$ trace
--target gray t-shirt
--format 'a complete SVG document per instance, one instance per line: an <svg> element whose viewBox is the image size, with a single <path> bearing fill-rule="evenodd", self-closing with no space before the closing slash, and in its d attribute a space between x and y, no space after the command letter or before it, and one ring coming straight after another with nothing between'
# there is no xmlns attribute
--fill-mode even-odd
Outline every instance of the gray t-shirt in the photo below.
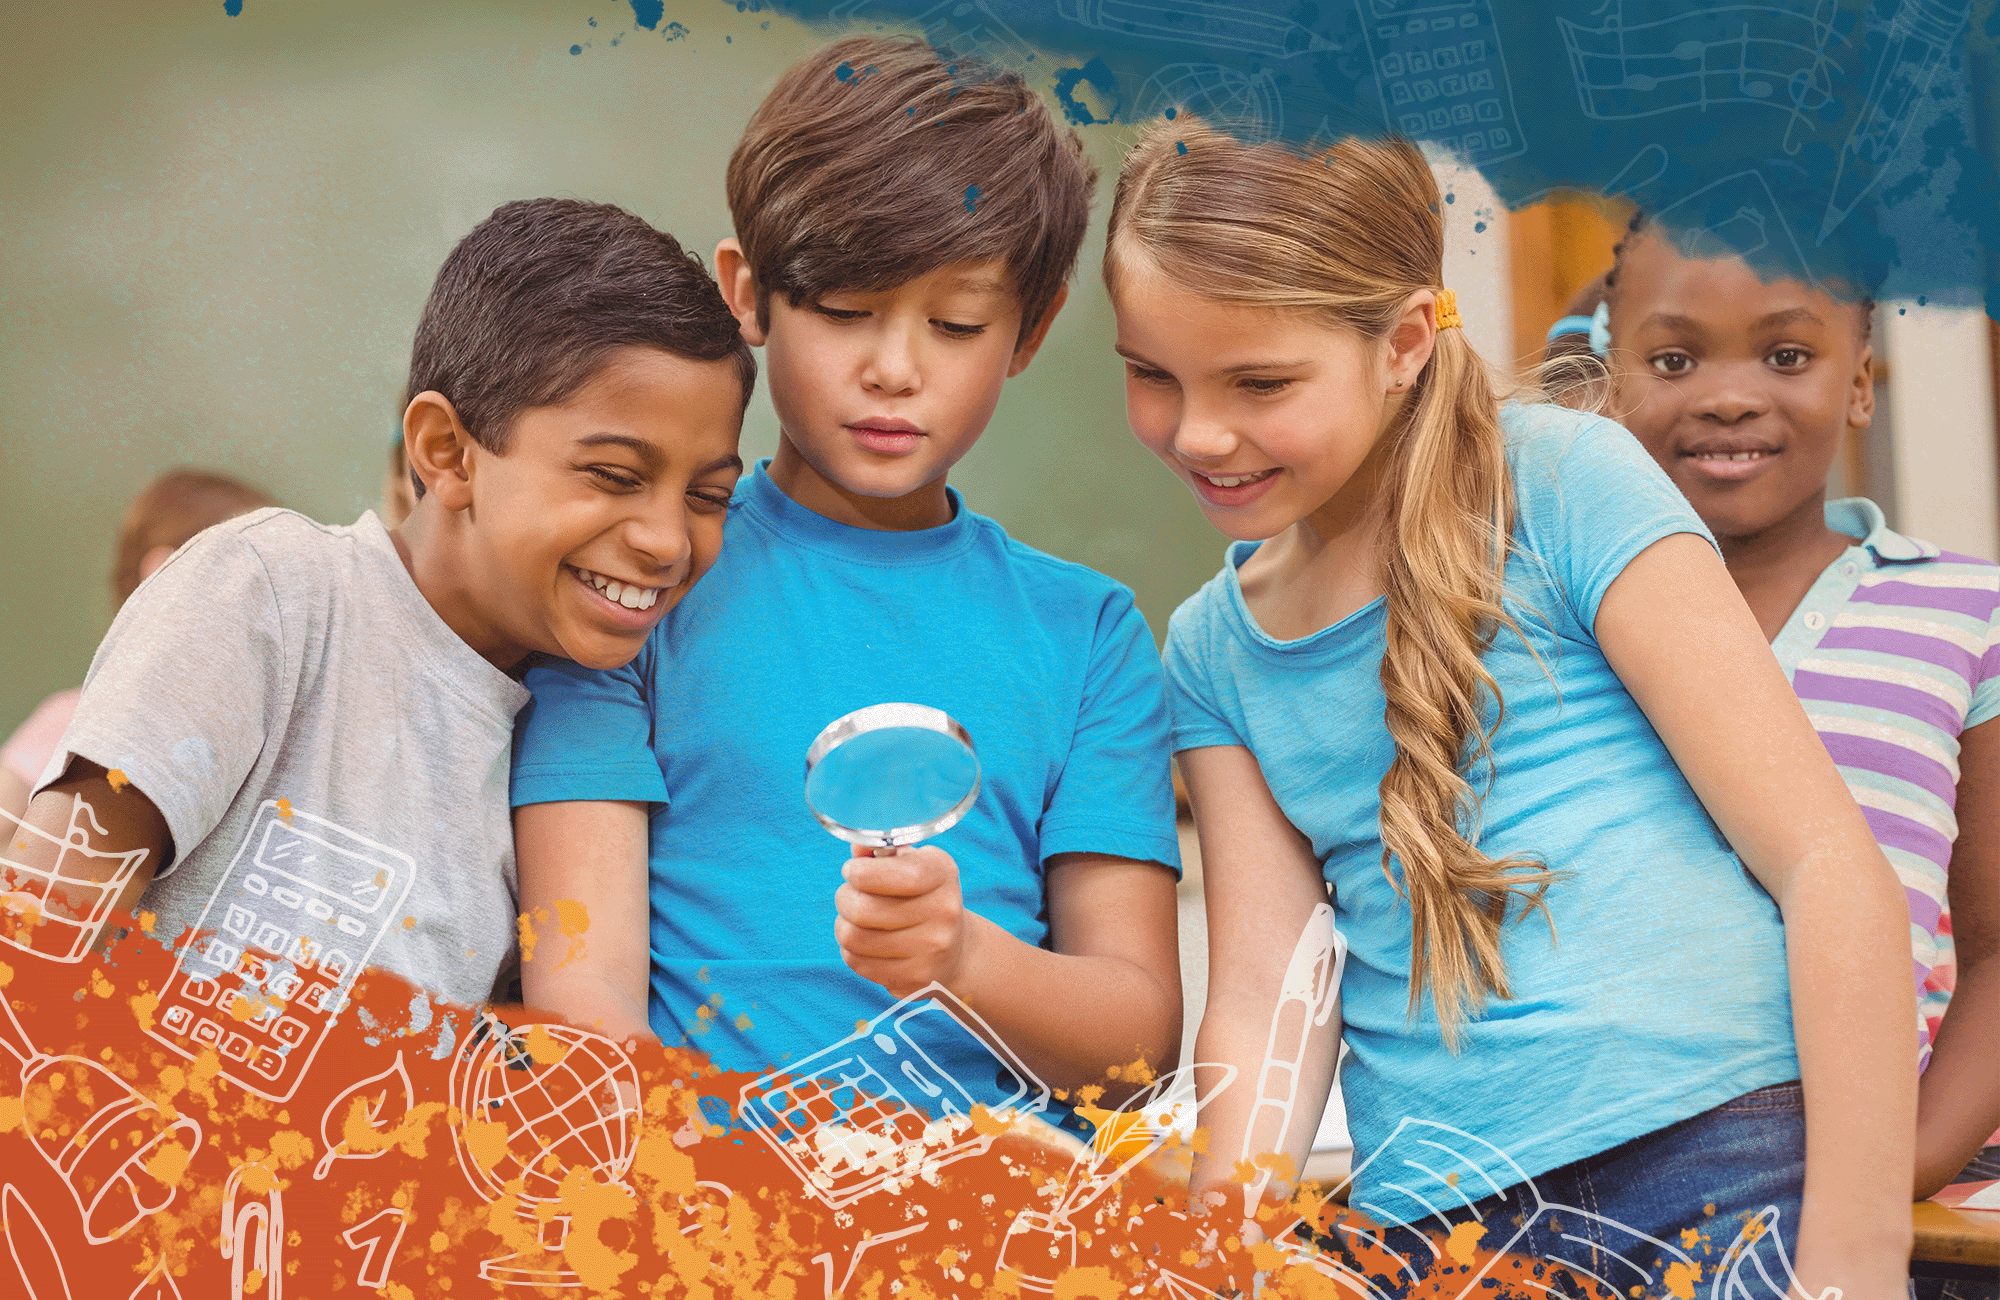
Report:
<svg viewBox="0 0 2000 1300"><path fill-rule="evenodd" d="M312 1000L316 980L342 996L360 966L382 966L462 1004L487 999L515 941L515 868L507 795L514 716L531 696L454 634L418 591L379 520L370 512L348 527L327 527L287 510L265 509L211 528L184 547L128 600L94 657L74 718L43 780L54 779L75 755L121 772L157 806L171 830L177 859L163 867L137 906L156 915L153 934L169 941L196 924L214 934L181 956L196 993L174 1024L202 1043L202 974L219 980L245 962L276 966L283 996ZM307 1032L269 1026L279 1043Z"/></svg>

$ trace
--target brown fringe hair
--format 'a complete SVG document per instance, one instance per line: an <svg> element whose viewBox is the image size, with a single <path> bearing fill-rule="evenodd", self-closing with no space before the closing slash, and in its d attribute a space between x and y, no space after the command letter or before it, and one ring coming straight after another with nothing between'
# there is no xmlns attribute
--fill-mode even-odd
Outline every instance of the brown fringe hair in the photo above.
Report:
<svg viewBox="0 0 2000 1300"><path fill-rule="evenodd" d="M1428 985L1446 1042L1456 1051L1464 1022L1492 996L1511 997L1498 937L1511 900L1541 913L1552 872L1529 858L1490 858L1475 845L1480 798L1465 774L1477 758L1493 765L1482 709L1490 696L1498 723L1501 695L1481 656L1501 627L1519 630L1500 602L1514 504L1492 376L1459 329L1441 330L1390 437L1381 568L1387 608L1387 642L1380 669L1395 757L1380 786L1382 870L1409 904L1412 919L1410 1015L1415 1016ZM1119 263L1138 256L1189 291L1226 304L1310 314L1328 325L1385 341L1415 292L1441 287L1444 234L1437 183L1419 151L1405 140L1346 140L1309 157L1277 143L1247 144L1184 115L1149 127L1124 162L1114 200L1103 273L1115 296Z"/></svg>

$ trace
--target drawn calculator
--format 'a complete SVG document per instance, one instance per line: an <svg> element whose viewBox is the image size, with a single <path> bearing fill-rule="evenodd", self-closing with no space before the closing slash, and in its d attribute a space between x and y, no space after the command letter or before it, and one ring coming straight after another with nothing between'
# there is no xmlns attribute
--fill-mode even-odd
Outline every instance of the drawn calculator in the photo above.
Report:
<svg viewBox="0 0 2000 1300"><path fill-rule="evenodd" d="M1388 123L1403 135L1443 146L1475 165L1519 155L1527 146L1514 109L1491 0L1357 0L1373 67Z"/></svg>
<svg viewBox="0 0 2000 1300"><path fill-rule="evenodd" d="M289 1099L345 1004L349 992L377 943L400 912L415 876L412 859L321 818L266 801L196 924L196 938L180 950L155 1012L151 1036L192 1058L209 1049L218 1053L222 1076L258 1095L279 1102Z"/></svg>
<svg viewBox="0 0 2000 1300"><path fill-rule="evenodd" d="M808 1191L836 1209L913 1173L905 1157L918 1157L928 1169L985 1151L994 1138L966 1122L945 1133L930 1130L933 1119L968 1118L974 1104L1022 1115L1045 1112L1050 1092L1009 1050L992 1046L969 1027L984 1022L942 987L933 985L898 1002L844 1040L744 1087L739 1115L799 1176ZM982 1078L962 1082L939 1064L940 1056L960 1062L977 1061Z"/></svg>

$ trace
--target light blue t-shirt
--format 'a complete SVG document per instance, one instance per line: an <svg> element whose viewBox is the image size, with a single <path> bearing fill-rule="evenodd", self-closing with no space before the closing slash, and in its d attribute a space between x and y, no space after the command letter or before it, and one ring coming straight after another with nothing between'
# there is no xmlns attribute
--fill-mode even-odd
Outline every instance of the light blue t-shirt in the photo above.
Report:
<svg viewBox="0 0 2000 1300"><path fill-rule="evenodd" d="M1358 1166L1406 1117L1449 1124L1495 1144L1532 1177L1797 1075L1780 912L1748 874L1601 653L1592 631L1601 597L1628 563L1654 541L1674 533L1709 534L1682 496L1622 426L1550 405L1508 405L1502 415L1518 508L1504 602L1528 641L1503 629L1484 658L1504 697L1504 720L1491 737L1497 771L1482 805L1478 845L1491 856L1528 855L1563 873L1545 895L1556 937L1538 913L1504 925L1501 944L1514 996L1469 1025L1458 1056L1445 1049L1428 994L1414 1025L1408 1019L1411 914L1381 870L1379 785L1394 756L1379 673L1385 642L1385 603L1380 599L1309 637L1279 642L1260 630L1243 602L1237 572L1256 544L1232 544L1223 570L1174 614L1165 651L1176 749L1242 744L1253 753L1278 804L1319 856L1350 951L1341 988L1348 1057L1339 1075ZM1369 1169L1360 1190L1386 1175Z"/></svg>
<svg viewBox="0 0 2000 1300"><path fill-rule="evenodd" d="M940 528L908 532L866 530L835 523L791 501L759 466L739 484L720 558L624 669L599 672L552 660L526 675L534 699L516 735L512 803L627 799L651 804L651 1026L668 1044L689 1043L725 1070L760 1071L798 1060L848 1035L894 1000L844 965L835 937L835 895L850 848L817 825L802 797L807 746L836 717L877 702L913 702L943 709L970 732L983 772L977 802L960 823L931 840L956 860L965 905L1031 945L1049 940L1042 868L1053 855L1084 852L1158 862L1179 872L1162 673L1153 641L1128 589L1105 576L1022 545L950 492L955 517ZM993 1065L976 1053L939 1064L961 1081ZM1076 1015L1089 1015L1090 989L1077 989Z"/></svg>

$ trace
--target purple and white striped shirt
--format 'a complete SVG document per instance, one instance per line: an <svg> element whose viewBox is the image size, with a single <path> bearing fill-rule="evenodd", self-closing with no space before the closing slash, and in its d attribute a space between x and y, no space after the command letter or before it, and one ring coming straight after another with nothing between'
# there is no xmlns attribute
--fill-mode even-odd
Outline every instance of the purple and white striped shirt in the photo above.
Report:
<svg viewBox="0 0 2000 1300"><path fill-rule="evenodd" d="M1938 549L1887 529L1878 506L1858 497L1825 504L1827 527L1860 539L1822 573L1773 642L1773 648L1904 888L1909 905L1922 1063L1955 982L1949 921L1945 910L1947 873L1957 829L1955 810L1960 733L2000 714L2000 565Z"/></svg>

